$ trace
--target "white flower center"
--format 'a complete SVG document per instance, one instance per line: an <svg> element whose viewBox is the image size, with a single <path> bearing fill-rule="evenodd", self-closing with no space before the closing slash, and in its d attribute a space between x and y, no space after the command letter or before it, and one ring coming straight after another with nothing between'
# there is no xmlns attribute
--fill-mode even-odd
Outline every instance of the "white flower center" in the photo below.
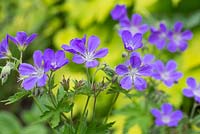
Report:
<svg viewBox="0 0 200 134"><path fill-rule="evenodd" d="M88 53L85 53L84 57L86 61L90 61L94 60L94 56L93 53L86 52Z"/></svg>
<svg viewBox="0 0 200 134"><path fill-rule="evenodd" d="M135 68L131 69L129 72L129 76L131 76L132 80L136 80L135 79L138 74L138 70Z"/></svg>
<svg viewBox="0 0 200 134"><path fill-rule="evenodd" d="M182 39L180 34L174 34L174 37L173 35L175 43L178 44L179 44L179 43Z"/></svg>
<svg viewBox="0 0 200 134"><path fill-rule="evenodd" d="M198 97L200 97L200 89L194 89L193 92L194 95Z"/></svg>
<svg viewBox="0 0 200 134"><path fill-rule="evenodd" d="M38 76L36 77L41 78L44 74L44 69L42 68L38 68L36 73L35 76Z"/></svg>
<svg viewBox="0 0 200 134"><path fill-rule="evenodd" d="M170 117L166 115L162 116L162 119L163 123L169 123L170 121Z"/></svg>
<svg viewBox="0 0 200 134"><path fill-rule="evenodd" d="M161 78L164 80L168 80L169 78L169 73L167 72L165 72L161 74Z"/></svg>

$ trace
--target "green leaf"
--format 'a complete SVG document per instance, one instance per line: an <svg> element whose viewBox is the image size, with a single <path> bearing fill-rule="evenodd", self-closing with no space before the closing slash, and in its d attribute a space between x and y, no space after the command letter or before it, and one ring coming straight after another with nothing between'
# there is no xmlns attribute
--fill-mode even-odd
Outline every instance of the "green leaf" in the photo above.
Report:
<svg viewBox="0 0 200 134"><path fill-rule="evenodd" d="M27 127L24 128L20 134L37 134L35 133L44 134L48 134L47 128L45 127L41 124L37 124L35 125L31 125Z"/></svg>
<svg viewBox="0 0 200 134"><path fill-rule="evenodd" d="M11 104L17 101L30 94L30 92L28 91L22 90L16 93L12 96L11 96L7 99L6 100L2 100L1 102L5 102L6 105Z"/></svg>
<svg viewBox="0 0 200 134"><path fill-rule="evenodd" d="M18 121L16 117L11 114L7 112L0 112L0 134L22 134L20 133L21 129L21 126Z"/></svg>

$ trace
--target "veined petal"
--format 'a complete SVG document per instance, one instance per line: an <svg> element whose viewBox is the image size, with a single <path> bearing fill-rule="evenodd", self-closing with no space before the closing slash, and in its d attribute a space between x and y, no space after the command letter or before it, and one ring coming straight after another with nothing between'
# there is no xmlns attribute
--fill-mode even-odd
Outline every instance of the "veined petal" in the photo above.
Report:
<svg viewBox="0 0 200 134"><path fill-rule="evenodd" d="M48 78L46 74L44 74L42 78L41 76L41 78L37 80L37 86L40 87L44 86L46 84L47 78Z"/></svg>
<svg viewBox="0 0 200 134"><path fill-rule="evenodd" d="M142 17L138 14L133 14L131 19L131 23L134 25L138 25L141 24L142 20Z"/></svg>
<svg viewBox="0 0 200 134"><path fill-rule="evenodd" d="M33 33L35 34L31 34L26 40L25 44L27 45L31 43L32 43L32 42L37 36L37 34Z"/></svg>
<svg viewBox="0 0 200 134"><path fill-rule="evenodd" d="M8 37L14 44L18 45L19 44L15 37L13 37L10 35L8 35Z"/></svg>
<svg viewBox="0 0 200 134"><path fill-rule="evenodd" d="M188 78L187 79L187 85L193 89L195 89L197 85L196 82L196 80L194 78L190 77Z"/></svg>
<svg viewBox="0 0 200 134"><path fill-rule="evenodd" d="M128 71L128 67L122 64L120 65L118 65L115 70L115 72L119 75L123 75L127 73L128 73L129 69Z"/></svg>
<svg viewBox="0 0 200 134"><path fill-rule="evenodd" d="M177 66L176 62L173 60L169 60L166 65L166 70L169 72L176 70Z"/></svg>
<svg viewBox="0 0 200 134"><path fill-rule="evenodd" d="M37 80L37 77L30 77L26 79L24 79L24 81L22 83L22 87L26 90L30 90L34 88L36 84Z"/></svg>
<svg viewBox="0 0 200 134"><path fill-rule="evenodd" d="M138 33L137 33L133 36L132 40L133 44L132 45L134 46L131 46L135 49L134 50L138 48L141 48L143 46L142 41L142 34Z"/></svg>
<svg viewBox="0 0 200 134"><path fill-rule="evenodd" d="M161 108L161 109L164 115L165 114L170 114L171 113L173 109L172 105L168 103L164 103Z"/></svg>
<svg viewBox="0 0 200 134"><path fill-rule="evenodd" d="M173 53L176 52L177 48L176 44L172 41L171 40L168 44L167 49L171 52Z"/></svg>
<svg viewBox="0 0 200 134"><path fill-rule="evenodd" d="M182 22L176 22L174 26L174 31L178 33L179 32L181 32L183 26Z"/></svg>
<svg viewBox="0 0 200 134"><path fill-rule="evenodd" d="M93 52L96 50L100 43L100 41L98 37L94 36L90 36L88 40L88 52L92 53Z"/></svg>
<svg viewBox="0 0 200 134"><path fill-rule="evenodd" d="M91 68L98 66L99 62L97 60L93 60L91 61L86 61L86 67Z"/></svg>
<svg viewBox="0 0 200 134"><path fill-rule="evenodd" d="M22 63L21 65L20 63L19 70L20 75L28 75L34 73L36 71L34 67L31 65L26 63Z"/></svg>
<svg viewBox="0 0 200 134"><path fill-rule="evenodd" d="M128 90L132 88L132 80L130 76L126 76L124 77L120 80L120 84L122 88Z"/></svg>
<svg viewBox="0 0 200 134"><path fill-rule="evenodd" d="M40 67L42 66L43 56L42 52L40 50L36 50L33 55L33 58L35 66Z"/></svg>
<svg viewBox="0 0 200 134"><path fill-rule="evenodd" d="M140 77L136 77L134 81L134 86L137 90L141 91L147 88L147 84L145 80L144 79Z"/></svg>
<svg viewBox="0 0 200 134"><path fill-rule="evenodd" d="M160 23L160 30L163 32L167 32L167 28L165 24L164 23Z"/></svg>
<svg viewBox="0 0 200 134"><path fill-rule="evenodd" d="M63 44L62 47L64 50L74 54L76 54L76 52L75 49L74 51L72 47L65 44Z"/></svg>
<svg viewBox="0 0 200 134"><path fill-rule="evenodd" d="M95 53L94 58L101 58L105 57L108 53L108 49L107 48L103 48L101 49L96 52Z"/></svg>
<svg viewBox="0 0 200 134"><path fill-rule="evenodd" d="M25 42L27 38L27 34L25 32L21 31L22 32L17 32L16 37L16 39L20 45L25 45Z"/></svg>
<svg viewBox="0 0 200 134"><path fill-rule="evenodd" d="M80 39L74 39L72 40L71 40L70 44L71 48L77 52L82 53L80 54L84 54L86 50L84 42Z"/></svg>
<svg viewBox="0 0 200 134"><path fill-rule="evenodd" d="M44 60L46 61L49 60L47 61L51 60L49 61L55 60L55 58L54 51L51 49L47 48L46 50L45 48L44 55Z"/></svg>
<svg viewBox="0 0 200 134"><path fill-rule="evenodd" d="M130 50L134 50L134 46L132 38L132 36L131 32L130 32L127 30L126 30L122 32L122 38L124 45L125 49Z"/></svg>
<svg viewBox="0 0 200 134"><path fill-rule="evenodd" d="M75 54L72 59L72 61L78 64L81 64L85 62L85 61L82 56Z"/></svg>
<svg viewBox="0 0 200 134"><path fill-rule="evenodd" d="M131 56L130 59L130 63L132 67L132 68L136 68L140 66L141 64L141 59L139 57L135 56Z"/></svg>
<svg viewBox="0 0 200 134"><path fill-rule="evenodd" d="M69 62L68 59L66 59L64 51L60 50L58 50L55 54L56 63L58 67L60 67L68 63Z"/></svg>
<svg viewBox="0 0 200 134"><path fill-rule="evenodd" d="M189 30L187 30L182 33L182 37L184 40L188 40L192 39L193 35L191 31Z"/></svg>
<svg viewBox="0 0 200 134"><path fill-rule="evenodd" d="M152 67L149 65L145 65L143 66L138 69L138 73L144 76L150 76L152 73Z"/></svg>
<svg viewBox="0 0 200 134"><path fill-rule="evenodd" d="M183 92L184 96L189 97L189 98L194 96L194 95L191 89L183 89Z"/></svg>
<svg viewBox="0 0 200 134"><path fill-rule="evenodd" d="M157 118L161 118L161 113L157 108L156 110L155 108L151 110L152 115Z"/></svg>
<svg viewBox="0 0 200 134"><path fill-rule="evenodd" d="M165 67L162 61L159 60L155 62L154 65L155 68L157 72L161 73L165 71Z"/></svg>

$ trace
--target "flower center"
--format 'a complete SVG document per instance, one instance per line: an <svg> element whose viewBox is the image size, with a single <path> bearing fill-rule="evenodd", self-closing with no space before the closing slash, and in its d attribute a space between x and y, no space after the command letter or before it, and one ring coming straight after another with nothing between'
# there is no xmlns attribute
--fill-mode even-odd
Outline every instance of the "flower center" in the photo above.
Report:
<svg viewBox="0 0 200 134"><path fill-rule="evenodd" d="M92 61L94 58L93 53L92 53L86 52L88 53L85 53L84 57L86 61Z"/></svg>
<svg viewBox="0 0 200 134"><path fill-rule="evenodd" d="M165 72L161 74L161 78L164 80L168 80L169 78L169 73L167 72Z"/></svg>
<svg viewBox="0 0 200 134"><path fill-rule="evenodd" d="M173 38L174 36L174 41L178 44L182 39L180 34L174 34Z"/></svg>
<svg viewBox="0 0 200 134"><path fill-rule="evenodd" d="M133 80L135 79L138 74L137 75L138 71L136 68L134 68L130 70L129 74Z"/></svg>
<svg viewBox="0 0 200 134"><path fill-rule="evenodd" d="M133 36L137 33L141 33L140 32L136 26L131 26L130 30Z"/></svg>
<svg viewBox="0 0 200 134"><path fill-rule="evenodd" d="M165 115L161 117L163 118L162 119L163 123L167 123L166 124L170 122L170 117L166 115Z"/></svg>
<svg viewBox="0 0 200 134"><path fill-rule="evenodd" d="M38 68L37 71L36 76L39 78L43 77L44 73L44 69L42 68Z"/></svg>
<svg viewBox="0 0 200 134"><path fill-rule="evenodd" d="M194 89L193 92L194 95L200 97L200 89Z"/></svg>

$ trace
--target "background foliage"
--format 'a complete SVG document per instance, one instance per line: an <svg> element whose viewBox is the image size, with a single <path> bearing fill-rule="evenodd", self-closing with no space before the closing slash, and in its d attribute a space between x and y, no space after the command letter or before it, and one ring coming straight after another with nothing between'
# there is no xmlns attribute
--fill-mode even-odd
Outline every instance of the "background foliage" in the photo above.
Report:
<svg viewBox="0 0 200 134"><path fill-rule="evenodd" d="M176 85L169 89L162 84L158 87L169 95L169 101L177 107L183 109L184 112L190 112L192 101L182 96L182 89L186 86L185 81L188 76L192 76L200 81L200 56L199 52L200 48L200 4L199 0L113 0L0 0L0 30L1 28L0 38L3 38L8 33L14 36L17 31L25 31L28 33L38 33L38 37L28 48L25 53L24 62L32 62L32 55L35 49L43 50L47 47L57 49L61 49L61 44L68 44L71 39L77 37L82 37L85 33L88 37L91 35L96 35L100 37L102 46L109 48L109 55L100 62L107 62L112 68L122 61L121 55L123 51L123 47L122 42L117 32L117 22L113 21L110 16L110 12L116 4L126 4L130 15L133 13L140 13L143 17L146 24L157 26L160 21L165 21L168 25L172 27L175 21L182 21L184 24L184 28L193 30L194 35L193 39L189 42L189 47L185 52L181 53L172 54L166 51L159 52L154 46L147 43L146 44L153 53L162 60L166 61L170 58L176 60L178 63L178 69L184 73L184 77ZM42 134L46 134L51 132L50 128L46 125L42 123L35 123L34 120L38 118L40 114L37 108L32 103L32 99L24 99L21 102L6 106L2 103L0 103L0 134L23 134L31 134L39 131ZM139 134L145 131L154 122L149 112L143 113L144 109L144 104L141 97L140 99L133 102L121 95L116 104L116 108L121 110L115 111L109 119L111 121L117 120L116 124L114 125L116 134L127 133L131 134L135 133ZM71 63L60 70L55 77L57 82L61 81L63 73L67 77L81 79L86 77L84 74L83 66L77 66L73 63ZM11 76L8 80L5 85L1 86L0 100L8 98L8 96L16 92L17 88L16 72L12 72ZM109 107L108 100L112 99L112 95L106 97L103 95L98 98L100 100L97 107L97 115L99 118L104 115L103 110L105 107ZM76 101L75 110L76 115L82 109L84 96L80 96ZM200 129L196 126L192 127L196 130ZM6 64L1 61L1 65ZM98 73L99 76L104 74ZM14 45L10 43L14 49Z"/></svg>

